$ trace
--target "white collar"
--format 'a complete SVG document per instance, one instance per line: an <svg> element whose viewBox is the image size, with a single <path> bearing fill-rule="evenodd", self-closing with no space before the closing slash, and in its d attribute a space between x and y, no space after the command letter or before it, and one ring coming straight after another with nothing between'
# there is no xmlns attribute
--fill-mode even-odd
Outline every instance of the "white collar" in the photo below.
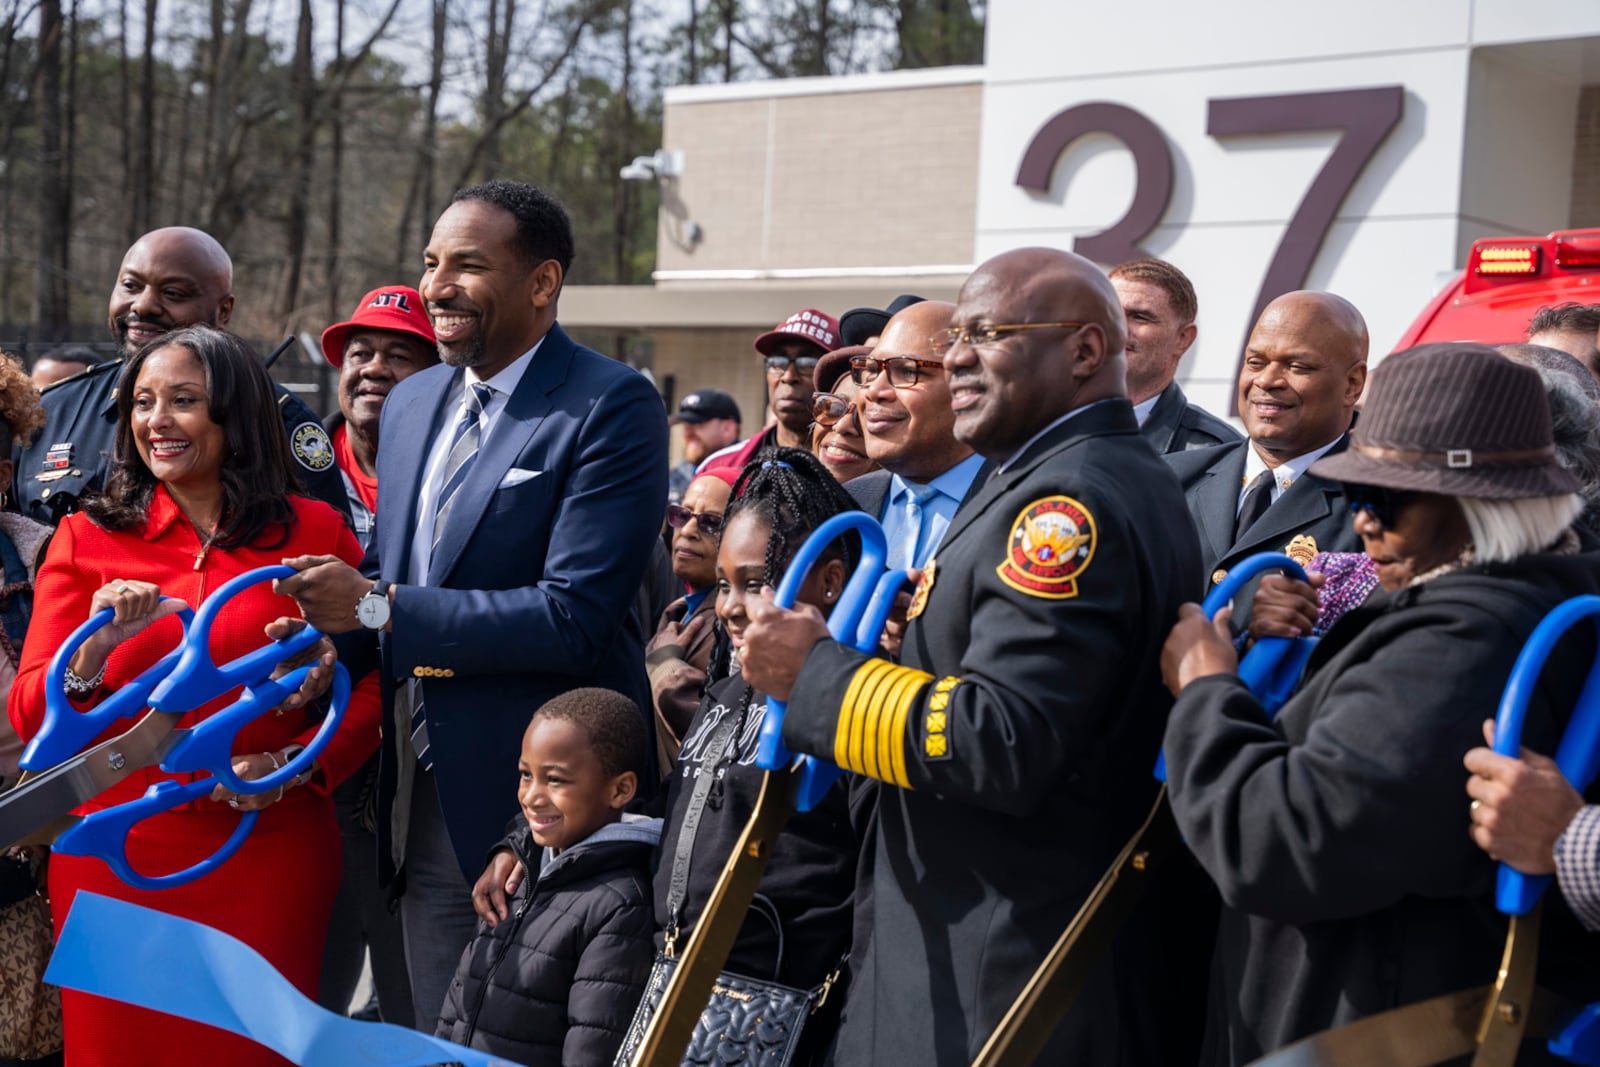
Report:
<svg viewBox="0 0 1600 1067"><path fill-rule="evenodd" d="M1277 490L1274 497L1289 489L1292 484L1306 473L1310 466L1336 445L1343 435L1317 449L1285 461L1271 469L1277 485ZM1241 490L1253 482L1257 476L1269 469L1259 453L1253 441L1247 443L1245 468Z"/></svg>

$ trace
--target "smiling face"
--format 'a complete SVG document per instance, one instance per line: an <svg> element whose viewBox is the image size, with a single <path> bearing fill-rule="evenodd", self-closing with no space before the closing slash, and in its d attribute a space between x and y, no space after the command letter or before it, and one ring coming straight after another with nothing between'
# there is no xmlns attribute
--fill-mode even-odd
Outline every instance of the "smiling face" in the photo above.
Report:
<svg viewBox="0 0 1600 1067"><path fill-rule="evenodd" d="M692 590L706 589L714 584L718 537L710 536L702 529L698 518L691 518L686 524L674 531L672 541L672 572ZM732 487L718 476L702 476L691 482L681 501L682 506L696 516L703 514L721 515L725 510Z"/></svg>
<svg viewBox="0 0 1600 1067"><path fill-rule="evenodd" d="M438 218L425 253L425 270L418 285L434 327L442 360L454 367L472 366L487 379L528 350L545 331L544 318L559 288L560 268L551 260L529 265L518 248L516 216L483 200L466 199L453 204Z"/></svg>
<svg viewBox="0 0 1600 1067"><path fill-rule="evenodd" d="M1362 539L1366 554L1375 562L1380 585L1388 592L1405 587L1414 577L1458 558L1471 540L1470 531L1458 504L1451 497L1420 493L1408 496L1396 507L1390 524L1381 523L1370 511L1358 511L1353 518L1353 528Z"/></svg>
<svg viewBox="0 0 1600 1067"><path fill-rule="evenodd" d="M122 357L129 357L147 343L184 326L202 324L224 327L229 320L234 301L231 291L231 265L221 247L210 237L197 231L177 227L154 231L141 238L125 254L108 304L108 323Z"/></svg>
<svg viewBox="0 0 1600 1067"><path fill-rule="evenodd" d="M1347 430L1366 379L1366 332L1358 314L1345 301L1326 293L1300 292L1279 297L1264 310L1248 340L1238 388L1238 408L1249 437L1263 459L1273 466L1333 442Z"/></svg>
<svg viewBox="0 0 1600 1067"><path fill-rule="evenodd" d="M866 454L866 446L860 424L859 401L859 389L847 374L840 377L831 390L833 394L858 405L844 417L830 426L815 423L812 432L812 451L838 482L843 483L872 471L879 466Z"/></svg>
<svg viewBox="0 0 1600 1067"><path fill-rule="evenodd" d="M772 531L768 522L753 511L740 511L725 525L717 558L716 614L725 626L735 650L743 649L749 604L760 598L765 582L766 549ZM823 561L812 567L798 594L796 603L814 606L827 615L843 583L844 569L843 560L835 558Z"/></svg>
<svg viewBox="0 0 1600 1067"><path fill-rule="evenodd" d="M352 428L362 434L376 434L383 403L394 385L416 371L439 362L436 350L417 335L400 331L360 329L350 335L346 343L339 375L339 398L341 411Z"/></svg>
<svg viewBox="0 0 1600 1067"><path fill-rule="evenodd" d="M206 374L200 360L186 348L174 345L154 350L141 364L132 395L131 429L140 458L158 480L170 486L209 488L220 483L219 475L227 447L223 428L210 415Z"/></svg>
<svg viewBox="0 0 1600 1067"><path fill-rule="evenodd" d="M950 469L971 454L971 449L956 439L948 376L938 368L921 368L915 385L895 387L884 370L861 387L862 430L868 455L884 468L914 482L926 482ZM888 322L871 357L882 360L900 357L938 361L932 345L934 335L948 326L954 305L927 300L900 311Z"/></svg>
<svg viewBox="0 0 1600 1067"><path fill-rule="evenodd" d="M1171 298L1165 289L1151 281L1113 276L1112 282L1124 310L1128 335L1125 351L1127 366L1127 389L1130 402L1137 404L1158 394L1172 381L1181 358L1193 342L1197 331L1193 322L1184 322L1174 309Z"/></svg>
<svg viewBox="0 0 1600 1067"><path fill-rule="evenodd" d="M963 286L950 326L971 330L981 326L1061 322L1083 323L1075 327L1048 327L1008 332L985 344L957 343L944 356L954 418L954 436L985 457L1004 460L1054 420L1076 407L1123 392L1123 317L1110 284L1094 265L1072 254L1045 249L1022 249L993 257L972 274Z"/></svg>
<svg viewBox="0 0 1600 1067"><path fill-rule="evenodd" d="M636 776L632 771L608 776L584 729L570 720L537 714L525 732L519 762L518 800L536 843L558 852L587 838L601 827L618 820L636 791Z"/></svg>

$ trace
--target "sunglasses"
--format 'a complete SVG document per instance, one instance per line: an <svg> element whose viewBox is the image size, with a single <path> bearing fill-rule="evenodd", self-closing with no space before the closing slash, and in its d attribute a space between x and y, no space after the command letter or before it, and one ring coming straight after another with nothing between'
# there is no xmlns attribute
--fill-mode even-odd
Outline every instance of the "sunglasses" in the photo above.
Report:
<svg viewBox="0 0 1600 1067"><path fill-rule="evenodd" d="M719 537L724 525L724 514L708 512L695 513L678 504L668 505L665 517L670 527L677 529L685 528L691 520L696 521L702 534L711 538Z"/></svg>
<svg viewBox="0 0 1600 1067"><path fill-rule="evenodd" d="M856 402L848 400L835 394L823 392L813 393L812 403L814 420L817 424L825 427L831 427L844 419L852 412L857 410Z"/></svg>
<svg viewBox="0 0 1600 1067"><path fill-rule="evenodd" d="M775 377L785 375L792 365L802 377L813 376L820 357L810 356L793 357L782 355L771 355L764 357L764 364L767 374Z"/></svg>
<svg viewBox="0 0 1600 1067"><path fill-rule="evenodd" d="M1399 511L1412 501L1418 494L1414 492L1390 489L1385 487L1351 483L1347 483L1342 487L1349 504L1349 509L1353 516L1364 512L1370 515L1382 528L1393 528Z"/></svg>
<svg viewBox="0 0 1600 1067"><path fill-rule="evenodd" d="M887 373L891 386L898 388L910 388L917 384L924 370L943 372L944 368L942 361L929 360L898 356L882 359L865 356L853 356L850 361L852 379L859 386L866 386L878 377L880 372Z"/></svg>

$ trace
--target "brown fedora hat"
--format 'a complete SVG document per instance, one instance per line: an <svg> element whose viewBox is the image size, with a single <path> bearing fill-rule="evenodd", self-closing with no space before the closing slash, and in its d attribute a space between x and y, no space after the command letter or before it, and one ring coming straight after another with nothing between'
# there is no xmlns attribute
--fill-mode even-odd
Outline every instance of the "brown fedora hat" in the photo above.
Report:
<svg viewBox="0 0 1600 1067"><path fill-rule="evenodd" d="M1371 375L1366 402L1347 451L1320 459L1310 467L1313 474L1338 481L1464 497L1507 499L1553 496L1579 491L1582 482L1557 464L1547 397L1538 374L1481 344L1440 343L1417 346L1386 358Z"/></svg>

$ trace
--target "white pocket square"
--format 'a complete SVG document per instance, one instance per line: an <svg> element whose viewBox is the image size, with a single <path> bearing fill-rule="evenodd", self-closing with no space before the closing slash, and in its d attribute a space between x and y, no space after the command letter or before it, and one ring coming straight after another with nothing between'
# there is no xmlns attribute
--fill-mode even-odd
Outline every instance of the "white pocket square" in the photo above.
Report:
<svg viewBox="0 0 1600 1067"><path fill-rule="evenodd" d="M505 489L519 485L543 474L545 471L519 468L511 468L496 488Z"/></svg>

